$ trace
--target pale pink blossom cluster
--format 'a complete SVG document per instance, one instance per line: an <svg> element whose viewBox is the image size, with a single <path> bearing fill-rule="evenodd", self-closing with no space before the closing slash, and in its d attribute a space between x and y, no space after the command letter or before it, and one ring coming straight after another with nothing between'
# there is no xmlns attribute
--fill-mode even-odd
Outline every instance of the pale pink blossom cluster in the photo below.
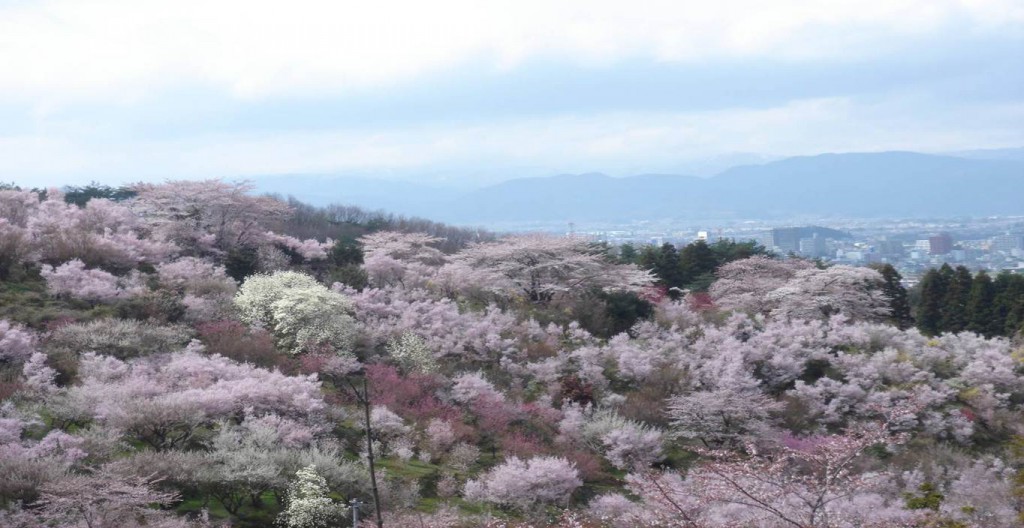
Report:
<svg viewBox="0 0 1024 528"><path fill-rule="evenodd" d="M718 280L709 288L714 304L721 308L786 319L825 319L840 314L855 320L880 321L889 314L888 300L881 290L883 280L881 274L869 268L837 265L818 270L811 262L798 259L779 260L759 256L727 263L717 270Z"/></svg>
<svg viewBox="0 0 1024 528"><path fill-rule="evenodd" d="M136 271L125 277L119 277L100 269L88 269L81 260L75 259L56 267L44 265L41 270L41 274L46 281L48 291L53 295L71 297L93 302L110 302L122 299L127 299L142 293L146 290L141 277Z"/></svg>
<svg viewBox="0 0 1024 528"><path fill-rule="evenodd" d="M334 240L328 239L323 242L312 239L301 240L295 237L275 233L271 231L267 231L264 235L266 241L269 243L280 245L294 252L306 260L321 260L326 258L329 251L334 244Z"/></svg>
<svg viewBox="0 0 1024 528"><path fill-rule="evenodd" d="M565 458L541 456L526 460L511 457L479 478L467 481L464 488L464 497L468 500L482 501L524 510L528 510L543 504L564 505L575 490L583 484L574 465Z"/></svg>
<svg viewBox="0 0 1024 528"><path fill-rule="evenodd" d="M21 362L27 360L31 355L37 351L37 339L35 333L22 325L16 324L4 319L0 319L0 362Z"/></svg>
<svg viewBox="0 0 1024 528"><path fill-rule="evenodd" d="M244 364L240 364L220 356L207 356L187 350L165 356L153 356L126 361L88 353L82 356L79 373L81 383L66 389L67 404L76 415L87 417L105 426L134 436L155 446L167 447L177 445L189 439L198 427L226 417L238 416L244 413L266 414L270 413L302 423L314 424L319 420L325 407L316 376L290 376Z"/></svg>

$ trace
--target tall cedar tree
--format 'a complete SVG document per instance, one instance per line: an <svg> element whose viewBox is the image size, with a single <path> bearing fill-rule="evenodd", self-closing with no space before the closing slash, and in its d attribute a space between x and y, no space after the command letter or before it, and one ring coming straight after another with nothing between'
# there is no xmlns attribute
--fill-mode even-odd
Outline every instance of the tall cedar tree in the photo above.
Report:
<svg viewBox="0 0 1024 528"><path fill-rule="evenodd" d="M973 282L973 278L970 271L965 266L958 266L951 273L944 271L950 268L944 265L939 273L947 273L949 280L943 305L941 328L946 332L959 333L967 329L968 320L967 307Z"/></svg>
<svg viewBox="0 0 1024 528"><path fill-rule="evenodd" d="M894 267L890 264L886 264L879 266L873 266L882 276L884 280L883 291L885 295L889 300L889 305L891 313L890 318L891 322L896 325L899 329L904 330L913 326L914 320L911 314L911 308L908 297L907 291L901 283L902 277Z"/></svg>
<svg viewBox="0 0 1024 528"><path fill-rule="evenodd" d="M1003 321L996 318L995 303L995 288L991 277L984 271L980 271L974 277L970 291L967 307L967 330L990 338L1000 334L1003 326Z"/></svg>
<svg viewBox="0 0 1024 528"><path fill-rule="evenodd" d="M948 276L935 269L930 269L925 273L920 283L920 297L917 307L916 319L920 330L924 333L930 335L937 335L942 332L942 312L947 288ZM948 266L943 266L948 269Z"/></svg>
<svg viewBox="0 0 1024 528"><path fill-rule="evenodd" d="M1024 329L1024 275L1014 274L1007 272L1003 272L994 280L995 294L995 318L1001 321L1002 326L1000 330L1002 335L1013 336Z"/></svg>
<svg viewBox="0 0 1024 528"><path fill-rule="evenodd" d="M713 273L719 263L710 246L704 240L699 240L684 247L679 256L682 286L694 286L698 289L706 289L714 279Z"/></svg>
<svg viewBox="0 0 1024 528"><path fill-rule="evenodd" d="M624 243L619 250L619 262L625 264L633 264L638 262L639 254L635 246L631 243Z"/></svg>
<svg viewBox="0 0 1024 528"><path fill-rule="evenodd" d="M680 288L683 284L681 278L681 271L678 250L670 243L665 243L661 246L649 246L645 248L639 259L639 267L651 270L658 278L658 283L668 288ZM678 292L671 292L674 298L678 296Z"/></svg>

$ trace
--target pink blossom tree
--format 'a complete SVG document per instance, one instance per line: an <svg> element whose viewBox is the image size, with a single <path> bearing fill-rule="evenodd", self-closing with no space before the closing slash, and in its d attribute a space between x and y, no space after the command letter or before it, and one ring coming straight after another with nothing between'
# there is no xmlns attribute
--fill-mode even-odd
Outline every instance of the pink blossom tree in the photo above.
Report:
<svg viewBox="0 0 1024 528"><path fill-rule="evenodd" d="M538 234L513 235L494 242L474 244L454 256L453 260L486 274L485 283L488 290L504 298L521 298L533 304L547 304L556 299L593 289L638 292L653 282L653 275L634 266L616 264L600 250L584 239L573 237L557 237Z"/></svg>
<svg viewBox="0 0 1024 528"><path fill-rule="evenodd" d="M529 510L539 505L566 503L573 491L583 484L574 465L564 458L540 456L525 461L515 457L510 458L477 479L470 480L465 484L464 495L467 500L480 501L521 510Z"/></svg>
<svg viewBox="0 0 1024 528"><path fill-rule="evenodd" d="M79 369L80 383L67 389L66 398L70 412L140 440L156 448L167 449L187 444L197 429L227 418L242 415L246 412L272 413L304 423L317 423L325 406L315 375L297 377L238 363L219 356L204 356L191 349L168 356L151 356L126 362L89 353L83 355Z"/></svg>
<svg viewBox="0 0 1024 528"><path fill-rule="evenodd" d="M144 292L146 288L142 285L141 278L136 274L125 277L118 277L100 269L87 269L85 265L81 260L75 259L56 267L46 265L42 267L41 273L47 284L48 291L55 296L63 296L77 298L93 302L110 302L135 296Z"/></svg>
<svg viewBox="0 0 1024 528"><path fill-rule="evenodd" d="M800 271L813 268L813 264L807 261L796 259L779 260L764 256L755 256L746 259L738 260L722 265L716 272L717 280L711 285L709 292L716 306L726 309L756 313L768 313L772 306L766 298L769 293L783 286Z"/></svg>
<svg viewBox="0 0 1024 528"><path fill-rule="evenodd" d="M10 362L15 363L22 362L28 359L36 350L37 341L35 333L21 325L9 321L4 319L0 319L0 362Z"/></svg>
<svg viewBox="0 0 1024 528"><path fill-rule="evenodd" d="M768 293L764 299L774 307L771 312L772 317L791 319L826 319L840 313L852 320L882 321L889 313L889 301L882 291L884 281L880 273L870 268L835 265L822 270L812 269L800 270L782 286Z"/></svg>
<svg viewBox="0 0 1024 528"><path fill-rule="evenodd" d="M108 528L141 524L155 524L162 518L166 518L174 514L165 510L155 509L153 505L169 506L178 500L178 494L156 490L154 481L138 477L122 477L102 468L92 474L69 475L43 486L37 515L46 525L77 526L83 525L89 528Z"/></svg>
<svg viewBox="0 0 1024 528"><path fill-rule="evenodd" d="M421 233L408 233L385 231L362 236L359 240L363 246L364 258L364 267L373 285L380 287L398 284L403 284L408 286L424 284L448 259L436 246L442 239Z"/></svg>
<svg viewBox="0 0 1024 528"><path fill-rule="evenodd" d="M286 203L270 197L252 195L253 185L247 182L230 183L219 180L191 181L180 180L159 184L138 184L132 188L137 194L130 204L161 236L195 252L203 252L209 250L224 252L238 247L255 246L265 242L266 226L291 214L291 209Z"/></svg>

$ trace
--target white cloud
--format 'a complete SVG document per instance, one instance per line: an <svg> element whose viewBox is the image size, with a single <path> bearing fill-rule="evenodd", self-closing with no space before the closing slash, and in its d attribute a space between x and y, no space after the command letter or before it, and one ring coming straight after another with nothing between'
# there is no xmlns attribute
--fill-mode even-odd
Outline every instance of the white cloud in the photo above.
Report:
<svg viewBox="0 0 1024 528"><path fill-rule="evenodd" d="M975 147L1009 147L1024 144L1024 133L1018 125L1024 118L1024 104L959 107L931 112L927 118L920 118L919 101L899 99L878 103L860 103L844 98L807 99L761 110L735 109L687 113L608 113L588 116L540 118L467 126L433 124L374 130L359 129L232 135L204 134L183 139L107 141L93 138L75 128L54 131L42 138L25 137L0 139L0 181L12 179L30 185L54 185L98 178L110 182L144 179L252 176L266 174L365 171L389 172L404 177L435 170L466 174L518 166L546 167L547 173L600 170L620 175L672 170L687 161L733 152L754 152L788 155L896 149L938 151Z"/></svg>
<svg viewBox="0 0 1024 528"><path fill-rule="evenodd" d="M486 61L496 68L510 68L531 57L553 55L584 63L603 63L636 56L672 61L738 56L798 58L883 53L902 38L934 34L954 27L966 31L1018 31L1024 16L1024 5L1014 0L715 0L665 1L539 0L328 1L294 0L290 2L227 0L122 1L54 0L14 3L0 9L0 97L41 105L86 99L111 102L143 99L154 91L181 85L209 85L241 98L309 95L368 89L403 82L468 61Z"/></svg>

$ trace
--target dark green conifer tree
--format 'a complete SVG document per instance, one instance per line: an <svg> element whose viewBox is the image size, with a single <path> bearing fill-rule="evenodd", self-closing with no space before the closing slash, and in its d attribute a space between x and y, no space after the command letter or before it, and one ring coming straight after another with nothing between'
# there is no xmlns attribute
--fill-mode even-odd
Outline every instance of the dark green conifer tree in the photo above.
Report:
<svg viewBox="0 0 1024 528"><path fill-rule="evenodd" d="M966 309L967 323L967 330L989 337L993 337L1002 333L1004 321L997 319L995 307L995 290L992 279L985 271L980 271L974 277Z"/></svg>
<svg viewBox="0 0 1024 528"><path fill-rule="evenodd" d="M930 269L924 275L919 285L920 293L919 301L916 308L916 319L918 327L922 332L928 335L937 335L942 332L942 312L948 281L948 277L937 269Z"/></svg>
<svg viewBox="0 0 1024 528"><path fill-rule="evenodd" d="M713 281L713 273L719 264L712 250L705 241L699 240L684 247L679 255L679 266L680 286L694 290L705 290Z"/></svg>
<svg viewBox="0 0 1024 528"><path fill-rule="evenodd" d="M949 278L942 310L942 316L940 325L943 332L959 333L967 329L968 320L967 307L973 282L973 277L970 271L964 266L957 266ZM942 269L949 268L945 264Z"/></svg>
<svg viewBox="0 0 1024 528"><path fill-rule="evenodd" d="M902 277L896 269L890 264L879 265L874 267L882 276L884 280L883 291L886 296L889 300L890 314L890 321L902 330L913 326L914 320L911 314L911 308L907 291L902 284Z"/></svg>
<svg viewBox="0 0 1024 528"><path fill-rule="evenodd" d="M618 259L621 263L628 264L638 263L639 255L635 246L631 243L626 243L620 246Z"/></svg>

